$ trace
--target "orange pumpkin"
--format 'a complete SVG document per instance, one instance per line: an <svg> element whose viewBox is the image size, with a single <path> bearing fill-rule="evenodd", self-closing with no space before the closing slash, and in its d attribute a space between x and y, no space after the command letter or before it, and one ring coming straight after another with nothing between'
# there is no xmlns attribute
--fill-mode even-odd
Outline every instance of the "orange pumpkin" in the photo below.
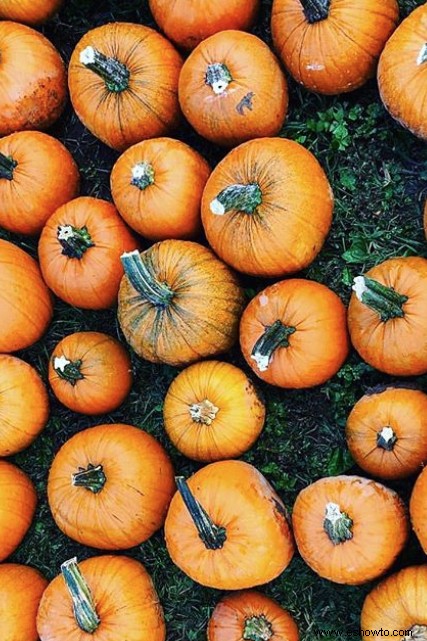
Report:
<svg viewBox="0 0 427 641"><path fill-rule="evenodd" d="M36 131L21 131L0 139L0 225L10 231L22 234L36 234L40 232L50 215L61 205L77 196L79 187L79 171L70 153L58 140L46 134Z"/></svg>
<svg viewBox="0 0 427 641"><path fill-rule="evenodd" d="M234 590L252 587L269 582L281 574L291 561L294 551L293 539L287 520L286 510L280 498L260 472L250 464L240 461L229 460L212 463L197 471L187 482L181 477L176 477L178 490L171 502L165 523L165 538L168 551L174 563L191 578L202 585L218 589Z"/></svg>
<svg viewBox="0 0 427 641"><path fill-rule="evenodd" d="M419 257L398 257L387 260L368 271L365 275L356 277L348 310L348 325L352 344L366 362L380 371L397 376L412 376L427 373L427 327L425 320L427 313L427 259Z"/></svg>
<svg viewBox="0 0 427 641"><path fill-rule="evenodd" d="M184 115L197 132L208 140L217 144L231 147L253 138L276 135L280 130L285 119L288 103L288 92L285 78L277 60L266 44L254 35L234 30L228 30L216 34L201 42L184 63L179 79L179 101Z"/></svg>
<svg viewBox="0 0 427 641"><path fill-rule="evenodd" d="M53 307L50 293L41 276L37 262L17 246L10 242L0 239L0 352L11 352L31 346L44 334L51 320L53 313Z"/></svg>
<svg viewBox="0 0 427 641"><path fill-rule="evenodd" d="M217 355L230 349L237 339L239 318L243 307L243 294L233 273L208 249L194 242L179 240L166 240L156 244L141 254L137 251L122 255L125 274L120 286L118 309L119 322L126 339L138 355L151 362L184 365L203 358Z"/></svg>
<svg viewBox="0 0 427 641"><path fill-rule="evenodd" d="M323 94L337 94L351 91L361 86L375 73L377 61L386 42L396 27L399 14L399 8L397 0L308 0L274 0L273 4L271 25L274 46L283 62L293 77L307 89Z"/></svg>
<svg viewBox="0 0 427 641"><path fill-rule="evenodd" d="M10 20L31 25L37 25L45 22L53 16L58 11L64 0L2 0L0 7L0 19Z"/></svg>
<svg viewBox="0 0 427 641"><path fill-rule="evenodd" d="M49 361L49 382L56 397L71 410L85 414L94 415L111 412L121 405L129 393L132 385L132 374L130 357L122 344L117 340L105 334L98 332L77 332L67 336L57 344Z"/></svg>
<svg viewBox="0 0 427 641"><path fill-rule="evenodd" d="M184 455L192 459L207 462L238 457L252 446L263 428L265 416L265 408L254 386L242 370L230 364L217 361L206 361L191 365L179 374L171 384L165 397L163 412L165 429L172 442Z"/></svg>
<svg viewBox="0 0 427 641"><path fill-rule="evenodd" d="M82 544L102 549L114 550L130 548L146 540L162 526L170 500L175 489L172 464L162 446L151 436L137 427L123 424L105 424L83 430L77 433L63 445L53 460L48 479L48 501L56 524L66 535Z"/></svg>
<svg viewBox="0 0 427 641"><path fill-rule="evenodd" d="M411 494L409 509L413 528L418 538L425 553L427 553L427 469L425 466L416 481Z"/></svg>
<svg viewBox="0 0 427 641"><path fill-rule="evenodd" d="M12 554L20 544L27 532L33 520L37 501L36 491L29 477L19 468L13 464L0 459L0 562Z"/></svg>
<svg viewBox="0 0 427 641"><path fill-rule="evenodd" d="M87 32L77 44L71 56L68 77L70 96L75 111L85 126L104 143L120 151L144 139L164 135L178 125L180 117L177 93L179 75L183 60L170 42L154 30L142 25L122 22L115 22L97 27Z"/></svg>
<svg viewBox="0 0 427 641"><path fill-rule="evenodd" d="M333 194L326 175L315 157L301 145L294 141L278 138L263 138L247 142L234 149L216 166L207 182L202 198L202 220L208 242L221 259L234 268L244 273L256 276L276 277L301 270L309 265L321 249L332 222Z"/></svg>
<svg viewBox="0 0 427 641"><path fill-rule="evenodd" d="M41 597L48 583L38 570L25 565L10 563L1 563L0 568L0 619L2 623L2 641L38 641L38 636L36 628L36 616Z"/></svg>
<svg viewBox="0 0 427 641"><path fill-rule="evenodd" d="M302 490L297 497L292 512L293 531L298 549L302 557L309 567L320 576L336 583L358 585L369 581L380 576L390 568L405 545L409 532L408 521L404 504L394 491L375 481L357 476L347 476L323 477Z"/></svg>
<svg viewBox="0 0 427 641"><path fill-rule="evenodd" d="M90 558L78 564L76 557L61 564L62 575L53 579L44 592L37 615L37 629L41 641L73 641L88 639L95 641L117 641L117 635L133 641L165 641L166 633L162 607L151 579L144 566L136 560L125 556L104 555Z"/></svg>
<svg viewBox="0 0 427 641"><path fill-rule="evenodd" d="M168 138L159 138L138 143L127 150L120 156L113 167L110 179L112 197L119 212L129 226L145 237L151 240L163 240L169 238L177 238L184 239L196 236L201 229L200 216L200 205L203 189L210 172L210 167L203 157L185 143Z"/></svg>
<svg viewBox="0 0 427 641"><path fill-rule="evenodd" d="M137 242L119 215L113 204L104 200L91 197L79 197L58 208L48 220L42 231L38 248L41 270L46 283L58 297L73 306L88 309L104 309L110 307L116 303L120 281L123 275L123 269L120 262L120 254L136 247Z"/></svg>

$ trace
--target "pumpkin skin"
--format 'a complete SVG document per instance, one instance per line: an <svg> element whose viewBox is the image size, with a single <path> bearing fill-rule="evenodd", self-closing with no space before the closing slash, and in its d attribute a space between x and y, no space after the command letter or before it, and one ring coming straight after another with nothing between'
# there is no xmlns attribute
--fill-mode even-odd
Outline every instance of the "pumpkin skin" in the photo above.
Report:
<svg viewBox="0 0 427 641"><path fill-rule="evenodd" d="M293 141L279 138L262 138L247 142L234 149L216 166L207 182L202 198L202 221L208 242L221 259L238 271L255 276L278 277L301 270L310 264L320 250L332 223L333 193L325 173L314 156L301 145Z"/></svg>
<svg viewBox="0 0 427 641"><path fill-rule="evenodd" d="M9 20L27 24L28 25L36 25L44 23L54 15L58 11L64 0L2 0L0 8L0 19L5 20Z"/></svg>
<svg viewBox="0 0 427 641"><path fill-rule="evenodd" d="M42 278L37 262L22 249L10 242L0 239L0 316L1 320L0 337L0 352L13 352L31 346L44 334L52 318L53 308L51 296Z"/></svg>
<svg viewBox="0 0 427 641"><path fill-rule="evenodd" d="M230 147L235 146L250 139L277 135L285 119L288 103L288 93L286 80L274 55L265 43L253 35L234 30L227 30L216 34L201 42L185 61L179 79L179 100L183 114L198 133L208 140L219 145Z"/></svg>
<svg viewBox="0 0 427 641"><path fill-rule="evenodd" d="M322 478L311 484L300 492L294 504L292 515L293 531L298 549L302 557L309 567L320 576L336 583L355 585L359 585L378 577L390 568L405 545L409 532L408 521L404 504L394 491L375 481L361 477L343 475Z"/></svg>
<svg viewBox="0 0 427 641"><path fill-rule="evenodd" d="M167 40L154 30L142 25L122 22L115 22L92 29L85 34L76 46L71 56L68 75L70 96L74 109L82 123L100 140L114 149L121 151L144 139L165 135L179 123L180 115L177 92L179 75L182 64L181 56ZM103 64L97 52L107 59L106 67L115 69L105 81L93 68Z"/></svg>
<svg viewBox="0 0 427 641"><path fill-rule="evenodd" d="M154 438L137 427L123 424L97 425L77 433L63 445L53 460L48 479L48 499L53 518L58 526L66 535L84 545L110 550L127 549L143 542L162 526L170 500L175 490L172 464L163 448Z"/></svg>
<svg viewBox="0 0 427 641"><path fill-rule="evenodd" d="M120 281L123 275L123 269L120 263L120 256L123 252L135 248L138 244L112 203L92 197L79 197L58 208L48 220L41 234L38 247L40 265L44 280L58 297L73 306L86 309L107 309L116 303Z"/></svg>
<svg viewBox="0 0 427 641"><path fill-rule="evenodd" d="M25 565L10 563L2 563L0 567L0 615L2 623L2 641L38 641L38 636L36 628L36 616L41 597L48 583L38 570Z"/></svg>
<svg viewBox="0 0 427 641"><path fill-rule="evenodd" d="M43 382L37 371L25 361L10 355L0 354L0 456L9 456L23 450L32 443L44 427L49 417L49 403L47 391Z"/></svg>
<svg viewBox="0 0 427 641"><path fill-rule="evenodd" d="M334 375L340 368L348 355L349 343L346 327L346 309L339 297L326 286L317 282L301 279L291 279L273 284L260 292L250 301L243 313L240 325L240 344L242 352L248 364L259 378L273 385L286 388L302 388L315 386L323 383Z"/></svg>
<svg viewBox="0 0 427 641"><path fill-rule="evenodd" d="M122 344L112 337L100 332L77 332L67 336L56 345L49 361L49 382L55 395L65 406L74 411L90 415L96 415L111 412L119 407L128 395L133 382L130 357Z"/></svg>
<svg viewBox="0 0 427 641"><path fill-rule="evenodd" d="M202 193L210 172L210 167L203 157L185 143L169 138L158 138L139 143L126 150L119 158L113 167L110 179L112 197L119 212L129 226L146 238L156 241L170 238L183 239L195 237L201 231L200 208Z"/></svg>
<svg viewBox="0 0 427 641"><path fill-rule="evenodd" d="M290 562L294 552L294 545L287 519L286 510L280 498L260 472L250 464L240 461L228 460L212 463L199 470L188 479L188 488L208 516L214 531L213 540L204 542L199 534L194 521L178 491L172 499L164 526L166 545L173 562L193 580L205 586L223 590L237 590L256 586L269 582L283 572Z"/></svg>
<svg viewBox="0 0 427 641"><path fill-rule="evenodd" d="M420 257L398 257L384 261L356 279L348 309L348 325L352 344L364 360L378 370L394 376L414 376L427 372L427 328L425 322L427 311L427 289L425 285L427 276L427 260ZM374 290L381 289L380 294L375 294ZM392 301L388 302L391 295Z"/></svg>
<svg viewBox="0 0 427 641"><path fill-rule="evenodd" d="M427 479L426 468L424 468L418 477L413 488L411 495L409 507L411 520L413 528L422 547L425 553L427 553L427 511L426 507L427 485Z"/></svg>
<svg viewBox="0 0 427 641"><path fill-rule="evenodd" d="M295 80L311 91L328 95L338 94L352 91L362 85L375 74L377 61L386 42L396 27L399 15L399 8L396 0L350 0L274 0L273 4L271 25L274 46L279 56Z"/></svg>
<svg viewBox="0 0 427 641"><path fill-rule="evenodd" d="M237 340L239 319L244 305L244 297L235 275L210 250L194 242L181 240L167 240L157 243L143 253L133 252L121 257L125 264L125 274L120 285L118 308L119 323L127 341L138 355L151 362L181 366L206 357L210 357L229 350Z"/></svg>
<svg viewBox="0 0 427 641"><path fill-rule="evenodd" d="M41 34L30 27L9 21L0 21L0 112L2 116L0 123L0 137L21 130L43 130L51 126L60 116L65 106L67 94L65 66L60 55L54 46Z"/></svg>
<svg viewBox="0 0 427 641"><path fill-rule="evenodd" d="M165 430L177 449L190 459L207 462L238 457L250 448L258 437L263 427L265 418L265 407L252 383L242 370L230 364L217 361L206 361L191 365L179 374L170 385L164 401L163 413Z"/></svg>
<svg viewBox="0 0 427 641"><path fill-rule="evenodd" d="M32 235L40 233L45 223L58 207L77 196L79 189L79 174L78 169L69 151L55 138L38 131L20 131L0 139L0 226L15 233Z"/></svg>
<svg viewBox="0 0 427 641"><path fill-rule="evenodd" d="M21 543L31 524L34 516L37 500L37 495L33 484L29 477L19 468L13 464L0 459L0 562L11 555Z"/></svg>

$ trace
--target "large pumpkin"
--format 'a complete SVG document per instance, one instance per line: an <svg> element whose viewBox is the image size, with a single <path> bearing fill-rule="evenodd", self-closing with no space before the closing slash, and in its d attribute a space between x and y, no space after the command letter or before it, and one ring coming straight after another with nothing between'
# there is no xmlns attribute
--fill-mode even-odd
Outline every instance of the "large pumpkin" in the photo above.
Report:
<svg viewBox="0 0 427 641"><path fill-rule="evenodd" d="M0 459L0 562L12 554L22 541L30 526L34 516L37 500L37 495L33 484L27 475L19 468L13 464Z"/></svg>
<svg viewBox="0 0 427 641"><path fill-rule="evenodd" d="M415 532L425 553L427 553L427 469L425 466L424 468L418 477L413 488L410 499L410 505L409 505L411 521Z"/></svg>
<svg viewBox="0 0 427 641"><path fill-rule="evenodd" d="M10 20L31 25L37 25L45 22L53 16L58 11L64 0L2 0L0 7L0 19Z"/></svg>
<svg viewBox="0 0 427 641"><path fill-rule="evenodd" d="M228 30L216 34L201 42L184 63L179 79L179 101L184 115L197 132L208 140L217 144L231 147L253 138L277 135L285 119L288 102L288 94L286 81L276 58L266 44L254 35L234 30Z"/></svg>
<svg viewBox="0 0 427 641"><path fill-rule="evenodd" d="M180 116L177 93L179 73L182 65L182 59L171 43L154 30L142 25L123 22L114 22L92 29L85 34L75 47L70 60L68 79L71 101L78 116L85 126L104 143L117 150L122 150L144 139L164 135L178 124Z"/></svg>
<svg viewBox="0 0 427 641"><path fill-rule="evenodd" d="M0 568L0 616L2 633L1 635L2 641L38 641L38 636L36 628L36 617L41 597L48 583L38 570L28 566L12 563L1 563Z"/></svg>
<svg viewBox="0 0 427 641"><path fill-rule="evenodd" d="M397 25L399 13L399 7L396 0L328 0L274 0L271 23L274 46L283 62L294 78L308 89L323 94L337 94L351 91L361 86L375 73L377 61L387 40Z"/></svg>
<svg viewBox="0 0 427 641"><path fill-rule="evenodd" d="M260 472L250 464L240 461L229 460L212 463L196 472L187 482L181 477L176 478L178 490L171 502L165 523L165 538L167 547L173 562L195 581L209 587L234 590L252 587L269 582L283 572L290 562L294 552L294 546L291 531L288 524L286 510L280 498Z"/></svg>
<svg viewBox="0 0 427 641"><path fill-rule="evenodd" d="M118 318L126 339L138 355L149 361L167 363L171 365L184 365L203 358L217 355L230 349L237 339L238 324L244 301L243 294L233 273L207 248L191 241L175 240L166 240L156 244L141 254L137 250L121 256L126 271L119 290Z"/></svg>
<svg viewBox="0 0 427 641"><path fill-rule="evenodd" d="M255 276L276 277L302 270L311 263L321 248L332 223L333 194L326 175L314 155L297 142L279 138L263 138L247 142L234 149L215 167L205 187L202 203L202 220L208 242L220 258L237 270Z"/></svg>

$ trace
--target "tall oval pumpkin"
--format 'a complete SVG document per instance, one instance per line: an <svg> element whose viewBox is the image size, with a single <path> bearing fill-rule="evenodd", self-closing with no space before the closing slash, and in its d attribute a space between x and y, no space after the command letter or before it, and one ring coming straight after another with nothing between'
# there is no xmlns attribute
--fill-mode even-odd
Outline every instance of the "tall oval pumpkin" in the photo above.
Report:
<svg viewBox="0 0 427 641"><path fill-rule="evenodd" d="M36 628L36 620L37 612L42 595L48 583L39 571L29 566L15 563L1 563L0 568L0 617L2 629L2 641L38 641L38 636Z"/></svg>
<svg viewBox="0 0 427 641"><path fill-rule="evenodd" d="M33 484L29 477L18 466L0 459L0 562L12 554L20 544L27 532L33 520L37 501L37 495Z"/></svg>

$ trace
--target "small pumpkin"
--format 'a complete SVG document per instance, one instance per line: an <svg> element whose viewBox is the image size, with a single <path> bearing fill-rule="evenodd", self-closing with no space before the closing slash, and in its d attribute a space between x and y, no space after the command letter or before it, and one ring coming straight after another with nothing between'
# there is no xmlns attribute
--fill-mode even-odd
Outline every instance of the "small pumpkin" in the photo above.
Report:
<svg viewBox="0 0 427 641"><path fill-rule="evenodd" d="M40 600L48 582L37 569L24 565L13 563L1 563L0 568L0 619L2 623L2 641L38 641L38 636L36 628L36 617Z"/></svg>
<svg viewBox="0 0 427 641"><path fill-rule="evenodd" d="M34 516L37 500L37 495L33 484L29 477L17 466L4 460L0 460L0 562L11 555L21 543L31 524Z"/></svg>
<svg viewBox="0 0 427 641"><path fill-rule="evenodd" d="M162 446L151 436L137 427L123 424L105 424L89 428L77 433L62 446L54 458L49 473L47 490L49 504L54 520L64 534L84 545L110 550L127 549L143 542L162 526L170 500L175 490L172 464Z"/></svg>
<svg viewBox="0 0 427 641"><path fill-rule="evenodd" d="M424 467L417 479L415 483L411 494L409 507L411 520L413 528L422 547L425 553L427 553L427 480L427 468Z"/></svg>
<svg viewBox="0 0 427 641"><path fill-rule="evenodd" d="M207 462L238 457L250 448L258 437L264 425L265 407L253 384L243 371L231 364L217 361L206 361L191 365L179 374L169 387L164 402L163 413L165 430L177 449L189 458Z"/></svg>
<svg viewBox="0 0 427 641"><path fill-rule="evenodd" d="M176 477L178 491L172 499L167 515L164 528L166 545L173 562L193 580L205 586L224 590L235 590L253 587L269 582L281 574L291 561L294 551L294 545L285 507L279 497L261 473L253 466L242 461L228 460L209 464L196 472L186 482L183 477Z"/></svg>
<svg viewBox="0 0 427 641"><path fill-rule="evenodd" d="M201 155L183 142L169 138L158 138L140 142L127 149L119 158L113 167L110 179L112 197L119 212L129 226L146 238L156 241L170 238L183 239L195 237L201 229L200 214L200 204L203 190L211 168Z"/></svg>
<svg viewBox="0 0 427 641"><path fill-rule="evenodd" d="M120 262L120 254L136 247L137 242L112 203L93 197L78 197L59 207L46 223L40 237L38 249L41 270L46 283L58 297L73 306L86 309L107 309L116 303L120 281L123 275L123 269Z"/></svg>
<svg viewBox="0 0 427 641"><path fill-rule="evenodd" d="M63 0L2 0L0 7L0 19L14 21L31 25L38 25L45 22L53 16L59 9L63 3Z"/></svg>
<svg viewBox="0 0 427 641"><path fill-rule="evenodd" d="M132 385L132 374L130 357L122 343L110 336L103 333L91 331L87 332L78 332L68 335L56 345L49 361L49 382L55 395L65 406L74 411L90 415L96 415L111 412L119 407L128 395Z"/></svg>
<svg viewBox="0 0 427 641"><path fill-rule="evenodd" d="M234 30L227 30L218 33L201 42L185 61L179 79L179 101L184 115L198 133L211 142L228 147L235 146L249 139L277 135L285 119L288 103L288 93L286 80L276 58L267 45L254 35Z"/></svg>
<svg viewBox="0 0 427 641"><path fill-rule="evenodd" d="M298 549L302 557L309 567L320 576L336 583L358 585L379 577L390 568L405 545L409 532L408 521L404 503L394 491L375 481L358 476L341 476L322 478L303 489L298 495L294 505L292 515L293 531Z"/></svg>

